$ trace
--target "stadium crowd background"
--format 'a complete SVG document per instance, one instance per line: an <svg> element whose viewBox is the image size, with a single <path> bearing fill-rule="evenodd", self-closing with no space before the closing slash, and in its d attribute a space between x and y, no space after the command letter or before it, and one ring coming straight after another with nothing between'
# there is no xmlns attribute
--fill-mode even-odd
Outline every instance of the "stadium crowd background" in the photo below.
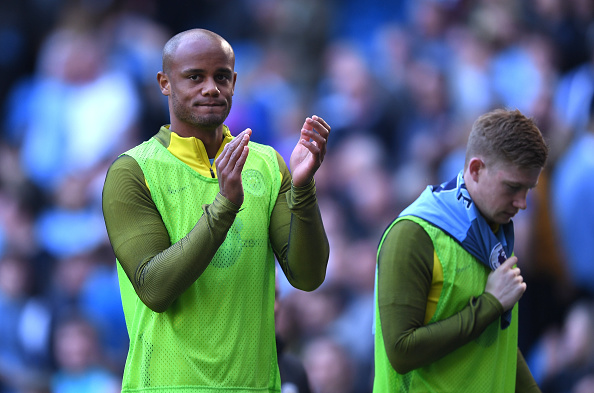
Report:
<svg viewBox="0 0 594 393"><path fill-rule="evenodd" d="M390 221L428 185L451 179L462 166L466 135L477 115L496 107L516 108L536 119L552 150L538 187L529 196L529 207L515 218L517 254L528 289L520 303L520 346L543 392L593 392L594 386L594 151L591 103L594 92L594 3L590 0L234 0L169 1L151 0L4 0L0 2L0 105L3 113L0 131L0 393L117 392L127 350L127 336L120 300L113 253L106 236L101 209L101 191L107 167L119 153L156 133L160 125L168 123L166 101L155 83L163 45L174 33L193 27L209 28L225 37L236 50L238 80L228 124L235 135L248 126L254 130L252 139L272 145L288 159L304 117L316 113L328 121L333 130L325 162L316 176L320 205L332 249L326 282L312 294L294 290L280 279L282 308L276 324L288 350L302 358L315 393L368 393L373 376L373 295L375 255L380 235Z"/></svg>

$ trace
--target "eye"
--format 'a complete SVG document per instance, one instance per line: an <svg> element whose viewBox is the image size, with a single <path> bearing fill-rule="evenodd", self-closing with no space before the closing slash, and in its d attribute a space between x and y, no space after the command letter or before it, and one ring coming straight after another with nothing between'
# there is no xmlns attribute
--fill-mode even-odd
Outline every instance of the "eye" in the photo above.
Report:
<svg viewBox="0 0 594 393"><path fill-rule="evenodd" d="M521 188L521 186L509 184L507 184L507 188L512 192L516 192L520 190Z"/></svg>
<svg viewBox="0 0 594 393"><path fill-rule="evenodd" d="M193 81L197 81L199 78L199 76L197 75L191 75L190 74L189 79Z"/></svg>
<svg viewBox="0 0 594 393"><path fill-rule="evenodd" d="M228 81L231 78L228 75L224 74L221 74L217 75L216 79L222 82Z"/></svg>

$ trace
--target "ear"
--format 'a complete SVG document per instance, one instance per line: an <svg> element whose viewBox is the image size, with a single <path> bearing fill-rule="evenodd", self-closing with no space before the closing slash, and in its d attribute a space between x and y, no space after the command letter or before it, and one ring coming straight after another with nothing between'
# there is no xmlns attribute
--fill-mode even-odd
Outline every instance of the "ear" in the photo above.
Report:
<svg viewBox="0 0 594 393"><path fill-rule="evenodd" d="M235 72L233 73L232 90L232 95L234 95L234 91L237 78L237 72Z"/></svg>
<svg viewBox="0 0 594 393"><path fill-rule="evenodd" d="M168 96L170 95L170 84L167 75L161 71L159 71L157 75L157 78L159 86L163 95Z"/></svg>
<svg viewBox="0 0 594 393"><path fill-rule="evenodd" d="M468 164L468 171L470 175L474 182L478 182L480 172L485 168L485 164L482 159L478 157L475 157L471 158Z"/></svg>

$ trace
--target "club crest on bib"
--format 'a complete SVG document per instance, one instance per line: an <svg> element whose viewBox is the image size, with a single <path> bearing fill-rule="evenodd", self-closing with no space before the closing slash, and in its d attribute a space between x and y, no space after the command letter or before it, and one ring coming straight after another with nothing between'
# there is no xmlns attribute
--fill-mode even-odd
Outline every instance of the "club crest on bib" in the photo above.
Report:
<svg viewBox="0 0 594 393"><path fill-rule="evenodd" d="M494 270L498 268L502 263L504 263L507 258L506 254L501 243L497 243L490 253L489 263L492 270Z"/></svg>
<svg viewBox="0 0 594 393"><path fill-rule="evenodd" d="M266 190L265 182L264 177L260 172L254 169L247 169L242 172L242 181L244 190L249 193L257 197L262 197Z"/></svg>

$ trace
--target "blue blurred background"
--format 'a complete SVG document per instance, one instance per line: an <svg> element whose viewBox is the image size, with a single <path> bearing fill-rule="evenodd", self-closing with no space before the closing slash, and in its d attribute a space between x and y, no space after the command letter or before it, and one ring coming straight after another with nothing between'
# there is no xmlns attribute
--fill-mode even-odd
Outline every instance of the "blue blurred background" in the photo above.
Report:
<svg viewBox="0 0 594 393"><path fill-rule="evenodd" d="M280 277L280 310L276 327L288 350L304 361L314 393L370 393L373 376L373 287L376 249L381 234L390 221L428 185L450 180L462 167L466 137L476 116L496 107L517 108L537 121L551 148L550 159L535 190L529 196L529 207L514 219L517 241L515 252L529 289L520 302L520 346L543 392L594 392L594 139L592 100L594 93L594 3L590 0L233 0L169 1L155 0L1 0L0 5L0 219L0 393L118 392L128 341L120 300L114 257L106 235L101 210L101 193L106 170L118 154L156 133L168 120L166 101L156 83L164 43L176 32L195 27L211 29L226 38L236 50L238 78L232 112L227 122L234 135L251 126L254 140L272 145L288 160L304 118L317 113L333 127L326 160L316 176L320 206L332 249L326 282L314 293L295 291Z"/></svg>

